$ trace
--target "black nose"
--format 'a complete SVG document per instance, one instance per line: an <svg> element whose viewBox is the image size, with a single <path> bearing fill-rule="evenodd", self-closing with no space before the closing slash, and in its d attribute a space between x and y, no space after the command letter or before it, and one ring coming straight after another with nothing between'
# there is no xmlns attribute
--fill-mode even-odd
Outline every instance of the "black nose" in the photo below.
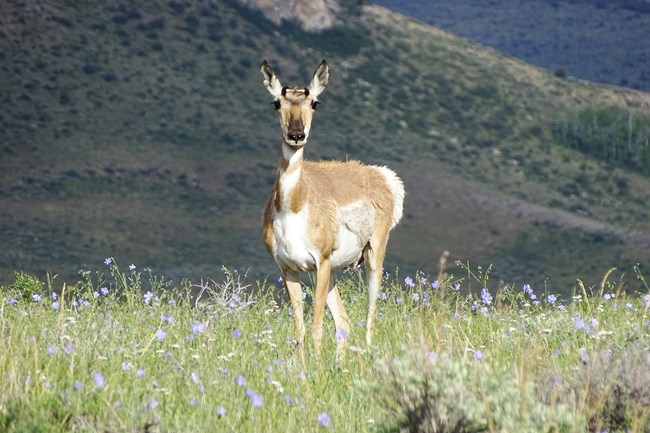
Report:
<svg viewBox="0 0 650 433"><path fill-rule="evenodd" d="M304 132L289 132L287 135L289 139L296 142L301 141L305 139L305 135Z"/></svg>

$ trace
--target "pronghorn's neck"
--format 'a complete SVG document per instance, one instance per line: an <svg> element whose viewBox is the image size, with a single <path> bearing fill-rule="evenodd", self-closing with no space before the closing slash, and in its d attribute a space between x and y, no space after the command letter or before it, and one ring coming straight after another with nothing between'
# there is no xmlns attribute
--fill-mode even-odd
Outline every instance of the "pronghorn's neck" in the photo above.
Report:
<svg viewBox="0 0 650 433"><path fill-rule="evenodd" d="M297 148L293 148L287 144L283 143L279 169L278 170L276 182L276 201L275 206L277 211L280 211L283 207L297 213L305 202L301 199L300 186L300 182L302 174L303 158L303 147Z"/></svg>

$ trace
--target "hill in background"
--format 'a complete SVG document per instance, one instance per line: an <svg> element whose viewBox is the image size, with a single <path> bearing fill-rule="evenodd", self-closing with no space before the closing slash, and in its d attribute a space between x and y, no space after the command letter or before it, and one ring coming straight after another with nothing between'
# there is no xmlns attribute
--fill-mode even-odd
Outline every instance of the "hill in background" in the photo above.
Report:
<svg viewBox="0 0 650 433"><path fill-rule="evenodd" d="M102 270L104 258L113 256L121 264L133 264L179 280L213 277L223 264L259 277L278 275L275 265L262 246L260 234L261 209L272 184L281 147L277 119L259 73L259 61L267 58L287 84L305 85L322 57L331 64L331 81L316 115L306 154L308 158L356 159L393 167L406 182L405 218L392 235L386 267L405 275L418 269L435 275L440 252L450 250L452 259L493 266L492 280L547 285L558 291L571 291L576 277L592 283L612 265L630 273L635 264L650 260L650 190L648 149L650 98L648 94L599 86L555 75L377 6L349 3L334 26L315 34L292 23L274 23L259 12L232 1L84 2L57 0L24 0L0 4L0 265L0 284L13 281L13 270L59 274L58 282L75 280L78 269Z"/></svg>
<svg viewBox="0 0 650 433"><path fill-rule="evenodd" d="M650 23L650 0L547 0L527 1L497 0L487 1L465 0L373 0L373 2L480 43L510 54L527 62L550 70L560 75L570 75L593 81L650 91L650 46L647 42Z"/></svg>

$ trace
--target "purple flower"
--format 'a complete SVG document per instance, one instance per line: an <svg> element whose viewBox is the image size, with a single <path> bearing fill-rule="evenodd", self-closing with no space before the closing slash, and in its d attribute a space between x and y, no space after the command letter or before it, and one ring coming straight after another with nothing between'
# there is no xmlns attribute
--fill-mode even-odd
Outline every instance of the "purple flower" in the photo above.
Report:
<svg viewBox="0 0 650 433"><path fill-rule="evenodd" d="M414 283L412 278L409 276L407 276L404 281L407 287L413 288L415 287L415 283Z"/></svg>
<svg viewBox="0 0 650 433"><path fill-rule="evenodd" d="M240 337L241 333L241 330L239 328L235 328L232 333L232 337L236 339L236 338Z"/></svg>
<svg viewBox="0 0 650 433"><path fill-rule="evenodd" d="M318 415L317 419L319 426L327 428L331 425L331 418L327 412L323 412Z"/></svg>
<svg viewBox="0 0 650 433"><path fill-rule="evenodd" d="M137 267L133 264L131 264L130 263L129 268L130 271L134 271L136 268Z"/></svg>
<svg viewBox="0 0 650 433"><path fill-rule="evenodd" d="M485 305L489 305L491 304L493 299L491 295L487 289L485 288L483 288L481 292L481 297L482 301Z"/></svg>
<svg viewBox="0 0 650 433"><path fill-rule="evenodd" d="M68 345L64 346L64 353L69 356L71 355L73 350L73 346L70 344L66 344Z"/></svg>
<svg viewBox="0 0 650 433"><path fill-rule="evenodd" d="M172 324L176 321L175 320L173 316L167 316L163 314L162 316L161 314L161 320L162 320L166 321L168 324Z"/></svg>
<svg viewBox="0 0 650 433"><path fill-rule="evenodd" d="M149 306L154 296L154 295L150 290L143 295L143 302L147 305Z"/></svg>
<svg viewBox="0 0 650 433"><path fill-rule="evenodd" d="M480 361L484 359L484 355L481 350L476 350L474 353L474 358L476 361Z"/></svg>
<svg viewBox="0 0 650 433"><path fill-rule="evenodd" d="M455 285L454 283L454 290L458 292L459 290L460 292L461 287L460 283L456 283Z"/></svg>
<svg viewBox="0 0 650 433"><path fill-rule="evenodd" d="M157 333L156 331L155 336L160 342L164 341L167 335L167 332L161 328L158 328Z"/></svg>
<svg viewBox="0 0 650 433"><path fill-rule="evenodd" d="M123 361L121 365L123 371L129 371L131 370L133 366L131 362L125 361Z"/></svg>
<svg viewBox="0 0 650 433"><path fill-rule="evenodd" d="M584 365L585 363L585 365L589 363L589 357L587 352L585 348L581 348L578 350L578 354L579 358Z"/></svg>
<svg viewBox="0 0 650 433"><path fill-rule="evenodd" d="M246 386L245 385L246 382L244 377L241 374L237 376L236 381L237 385L240 387Z"/></svg>
<svg viewBox="0 0 650 433"><path fill-rule="evenodd" d="M136 373L136 377L140 378L144 377L146 372L145 371L144 369L140 368L141 369L137 369Z"/></svg>
<svg viewBox="0 0 650 433"><path fill-rule="evenodd" d="M412 299L416 302L418 302L420 298L420 295L417 293L412 293Z"/></svg>
<svg viewBox="0 0 650 433"><path fill-rule="evenodd" d="M92 376L92 379L95 383L97 389L103 389L106 385L105 379L102 373L98 372L93 372L91 376Z"/></svg>
<svg viewBox="0 0 650 433"><path fill-rule="evenodd" d="M557 301L557 297L553 294L549 294L547 297L547 302L550 304L552 304L556 302Z"/></svg>
<svg viewBox="0 0 650 433"><path fill-rule="evenodd" d="M152 397L151 399L146 402L145 406L145 410L147 411L151 411L158 407L159 403L158 402L155 398Z"/></svg>
<svg viewBox="0 0 650 433"><path fill-rule="evenodd" d="M615 294L613 293L607 293L603 295L603 299L606 300L610 300L615 298Z"/></svg>
<svg viewBox="0 0 650 433"><path fill-rule="evenodd" d="M522 288L523 292L528 295L531 295L533 292L529 284L524 284Z"/></svg>
<svg viewBox="0 0 650 433"><path fill-rule="evenodd" d="M54 301L52 304L52 309L56 311L58 311L60 307L60 305L58 301Z"/></svg>
<svg viewBox="0 0 650 433"><path fill-rule="evenodd" d="M340 329L337 329L335 334L337 342L341 342L346 341L349 335L348 332L344 329L342 328L338 328Z"/></svg>
<svg viewBox="0 0 650 433"><path fill-rule="evenodd" d="M32 299L36 302L40 302L42 300L42 296L40 294L36 293L32 295Z"/></svg>
<svg viewBox="0 0 650 433"><path fill-rule="evenodd" d="M378 297L379 300L386 300L387 298L387 294L384 292L383 292L379 294Z"/></svg>
<svg viewBox="0 0 650 433"><path fill-rule="evenodd" d="M205 324L202 322L197 321L195 322L194 322L190 329L191 333L196 334L201 334L205 332Z"/></svg>
<svg viewBox="0 0 650 433"><path fill-rule="evenodd" d="M94 299L100 298L98 297L100 296L99 292L95 291L92 295Z"/></svg>
<svg viewBox="0 0 650 433"><path fill-rule="evenodd" d="M113 262L112 258L106 258L104 261L105 265L111 265Z"/></svg>
<svg viewBox="0 0 650 433"><path fill-rule="evenodd" d="M226 413L226 409L222 406L221 406L216 409L217 414L221 417L224 417Z"/></svg>
<svg viewBox="0 0 650 433"><path fill-rule="evenodd" d="M192 380L195 384L199 384L199 377L197 373L196 372L192 372L191 374L191 378Z"/></svg>
<svg viewBox="0 0 650 433"><path fill-rule="evenodd" d="M105 296L108 295L109 291L108 287L103 287L101 288L100 289L100 293Z"/></svg>
<svg viewBox="0 0 650 433"><path fill-rule="evenodd" d="M438 289L440 286L440 284L439 280L436 280L431 283L431 287L434 289Z"/></svg>
<svg viewBox="0 0 650 433"><path fill-rule="evenodd" d="M57 352L58 354L58 348L54 345L49 345L47 349L49 355L55 355Z"/></svg>
<svg viewBox="0 0 650 433"><path fill-rule="evenodd" d="M263 397L255 392L251 389L247 389L246 394L246 395L251 401L251 403L254 408L258 408L262 406L263 402Z"/></svg>

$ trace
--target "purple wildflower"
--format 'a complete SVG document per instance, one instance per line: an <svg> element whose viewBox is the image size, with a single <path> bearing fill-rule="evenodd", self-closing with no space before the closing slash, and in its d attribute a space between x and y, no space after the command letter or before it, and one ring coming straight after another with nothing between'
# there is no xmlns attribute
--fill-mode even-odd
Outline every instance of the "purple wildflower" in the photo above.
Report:
<svg viewBox="0 0 650 433"><path fill-rule="evenodd" d="M191 333L196 334L201 334L205 332L205 324L202 322L197 321L195 322L194 322L190 329Z"/></svg>
<svg viewBox="0 0 650 433"><path fill-rule="evenodd" d="M49 345L47 349L49 355L55 355L57 352L58 354L58 348L54 345Z"/></svg>
<svg viewBox="0 0 650 433"><path fill-rule="evenodd" d="M167 332L161 328L158 328L157 332L156 330L155 336L160 342L164 341L167 335Z"/></svg>
<svg viewBox="0 0 650 433"><path fill-rule="evenodd" d="M104 261L105 265L111 265L113 262L112 258L106 258Z"/></svg>
<svg viewBox="0 0 650 433"><path fill-rule="evenodd" d="M217 413L220 417L224 417L226 413L226 409L223 406L219 406L216 411Z"/></svg>
<svg viewBox="0 0 650 433"><path fill-rule="evenodd" d="M137 267L133 264L131 264L130 263L129 268L130 271L134 271L136 268Z"/></svg>
<svg viewBox="0 0 650 433"><path fill-rule="evenodd" d="M431 287L434 289L438 289L440 286L440 284L439 280L436 280L431 283Z"/></svg>
<svg viewBox="0 0 650 433"><path fill-rule="evenodd" d="M103 287L101 288L100 289L100 293L104 296L108 295L109 291L108 287Z"/></svg>
<svg viewBox="0 0 650 433"><path fill-rule="evenodd" d="M484 359L484 355L481 350L476 350L474 353L474 358L476 361L480 361Z"/></svg>
<svg viewBox="0 0 650 433"><path fill-rule="evenodd" d="M412 278L409 276L407 276L404 281L407 287L413 288L415 287L415 283L414 283Z"/></svg>
<svg viewBox="0 0 650 433"><path fill-rule="evenodd" d="M237 385L240 387L246 386L245 385L246 382L244 377L241 374L237 376L236 381Z"/></svg>
<svg viewBox="0 0 650 433"><path fill-rule="evenodd" d="M136 373L136 377L140 378L144 377L146 373L144 369L140 368L141 369L137 369Z"/></svg>
<svg viewBox="0 0 650 433"><path fill-rule="evenodd" d="M54 301L52 304L52 309L56 311L58 311L60 307L60 305L58 301Z"/></svg>
<svg viewBox="0 0 650 433"><path fill-rule="evenodd" d="M534 292L533 291L529 284L524 284L522 288L523 292L528 295L530 295Z"/></svg>
<svg viewBox="0 0 650 433"><path fill-rule="evenodd" d="M317 419L319 426L327 428L331 425L331 418L327 412L323 412L318 415Z"/></svg>
<svg viewBox="0 0 650 433"><path fill-rule="evenodd" d="M125 361L123 361L121 365L123 371L129 371L131 370L133 366L131 362Z"/></svg>
<svg viewBox="0 0 650 433"><path fill-rule="evenodd" d="M547 302L550 304L552 304L556 302L557 301L557 297L553 294L549 294L547 297Z"/></svg>
<svg viewBox="0 0 650 433"><path fill-rule="evenodd" d="M337 342L344 342L342 341L348 340L347 339L349 335L347 331L344 329L340 328L338 329L337 329L335 334Z"/></svg>
<svg viewBox="0 0 650 433"><path fill-rule="evenodd" d="M36 302L40 302L42 300L42 296L40 294L36 293L32 295L32 299Z"/></svg>
<svg viewBox="0 0 650 433"><path fill-rule="evenodd" d="M485 288L483 288L481 292L481 298L482 302L486 305L491 305L493 299L491 295L487 289Z"/></svg>
<svg viewBox="0 0 650 433"><path fill-rule="evenodd" d="M149 306L154 296L154 295L150 290L143 295L143 302L147 305Z"/></svg>
<svg viewBox="0 0 650 433"><path fill-rule="evenodd" d="M585 348L581 348L578 350L578 354L579 358L584 365L585 363L585 365L589 363L589 357L587 352Z"/></svg>
<svg viewBox="0 0 650 433"><path fill-rule="evenodd" d="M100 372L93 372L91 376L92 376L92 379L95 383L97 389L103 389L106 385L105 379L102 373Z"/></svg>
<svg viewBox="0 0 650 433"><path fill-rule="evenodd" d="M241 330L239 328L235 328L232 333L232 337L236 339L237 338L239 338L241 334Z"/></svg>

